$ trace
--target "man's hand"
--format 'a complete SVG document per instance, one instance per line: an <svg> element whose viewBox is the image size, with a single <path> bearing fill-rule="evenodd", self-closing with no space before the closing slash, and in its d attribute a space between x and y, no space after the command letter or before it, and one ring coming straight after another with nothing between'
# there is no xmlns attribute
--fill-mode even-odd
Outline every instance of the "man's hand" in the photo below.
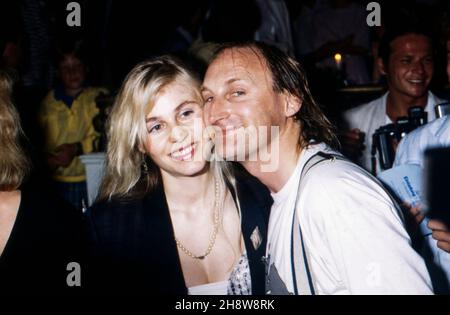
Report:
<svg viewBox="0 0 450 315"><path fill-rule="evenodd" d="M362 153L365 148L364 142L365 140L365 134L358 129L354 129L340 133L339 138L341 142L342 146L342 150L344 154L352 160L356 160L361 157Z"/></svg>
<svg viewBox="0 0 450 315"><path fill-rule="evenodd" d="M436 219L430 219L428 223L428 227L432 232L432 238L438 241L437 244L438 248L450 253L450 232L447 226L442 222ZM411 229L416 230L425 217L421 211L419 206L416 207L412 207L406 204L401 205L408 210L410 215L411 220L409 220L409 224L406 224L410 227L415 226Z"/></svg>
<svg viewBox="0 0 450 315"><path fill-rule="evenodd" d="M447 226L442 222L438 220L432 219L434 220L430 220L428 224L428 228L432 230L432 235L433 239L437 240L437 246L441 249L449 253L450 253L450 232Z"/></svg>

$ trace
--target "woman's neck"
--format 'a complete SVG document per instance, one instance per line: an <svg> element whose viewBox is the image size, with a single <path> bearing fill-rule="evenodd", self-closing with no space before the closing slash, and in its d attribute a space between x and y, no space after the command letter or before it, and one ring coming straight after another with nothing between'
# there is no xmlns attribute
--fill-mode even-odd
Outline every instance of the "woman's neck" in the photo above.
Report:
<svg viewBox="0 0 450 315"><path fill-rule="evenodd" d="M21 198L21 193L18 189L14 191L0 191L0 257L9 239L14 225L16 220L18 211L20 206Z"/></svg>
<svg viewBox="0 0 450 315"><path fill-rule="evenodd" d="M163 185L168 205L171 212L183 212L187 214L195 215L201 212L205 209L213 209L215 194L215 180L212 172L207 171L200 175L190 177L174 176L168 173L162 172Z"/></svg>

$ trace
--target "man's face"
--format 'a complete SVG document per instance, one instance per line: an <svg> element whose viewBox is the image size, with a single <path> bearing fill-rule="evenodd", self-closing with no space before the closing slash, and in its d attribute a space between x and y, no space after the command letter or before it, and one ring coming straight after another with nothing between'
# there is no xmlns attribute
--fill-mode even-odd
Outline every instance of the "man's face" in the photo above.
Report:
<svg viewBox="0 0 450 315"><path fill-rule="evenodd" d="M448 80L450 83L450 40L448 40L447 43L447 70Z"/></svg>
<svg viewBox="0 0 450 315"><path fill-rule="evenodd" d="M391 44L391 53L387 67L383 69L387 77L390 91L395 92L414 98L419 98L425 95L428 91L428 87L432 78L434 68L432 46L430 39L424 35L412 34L406 34L395 39Z"/></svg>
<svg viewBox="0 0 450 315"><path fill-rule="evenodd" d="M262 58L249 48L236 48L226 50L214 60L208 68L203 84L202 94L205 102L205 120L212 125L220 128L220 139L216 139L216 153L229 160L243 155L246 159L270 144L271 126L280 126L280 130L284 122L283 95L274 91L271 75ZM256 130L260 136L252 135L248 137L249 133L243 130ZM244 134L248 135L243 143L237 139ZM259 134L262 129L267 130L267 136Z"/></svg>
<svg viewBox="0 0 450 315"><path fill-rule="evenodd" d="M63 84L66 89L73 90L80 89L84 82L86 75L86 68L82 61L73 55L68 55L59 63L59 73Z"/></svg>

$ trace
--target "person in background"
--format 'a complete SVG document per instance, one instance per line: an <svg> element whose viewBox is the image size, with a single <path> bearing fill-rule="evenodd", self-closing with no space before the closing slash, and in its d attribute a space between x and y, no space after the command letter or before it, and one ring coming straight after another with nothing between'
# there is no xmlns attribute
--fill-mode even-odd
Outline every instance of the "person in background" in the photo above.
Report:
<svg viewBox="0 0 450 315"><path fill-rule="evenodd" d="M284 0L255 0L256 3L259 8L261 16L261 23L255 34L254 39L277 47L291 56L294 56L294 47L290 17L288 9Z"/></svg>
<svg viewBox="0 0 450 315"><path fill-rule="evenodd" d="M423 29L412 26L407 26L403 28L391 29L385 34L380 45L379 57L377 61L382 73L387 77L388 90L384 95L377 99L344 112L343 119L349 131L345 131L341 139L344 153L349 157L356 161L367 170L377 175L381 168L378 156L373 164L371 152L373 142L372 137L375 131L380 127L397 121L398 117L407 117L409 108L415 106L421 106L427 114L428 122L433 121L436 117L434 109L435 105L443 102L428 89L434 72L434 54L433 43L431 35Z"/></svg>
<svg viewBox="0 0 450 315"><path fill-rule="evenodd" d="M79 159L80 155L92 152L94 139L98 136L94 129L92 120L98 112L95 101L96 97L101 93L107 93L106 89L86 86L86 76L88 71L81 42L66 44L57 52L57 64L60 83L48 93L42 102L38 116L40 124L43 130L45 140L45 151L47 155L47 162L53 173L53 178L56 184L56 189L60 192L64 199L71 203L76 209L82 209L82 200L87 201L86 175L84 167Z"/></svg>
<svg viewBox="0 0 450 315"><path fill-rule="evenodd" d="M334 55L338 53L342 56L342 68L347 84L356 85L361 85L370 83L367 63L365 58L369 53L370 42L369 29L366 21L367 13L364 7L355 1L351 0L330 0L319 11L314 14L311 27L312 33L312 42L313 54L317 61L316 65L320 68L329 68L336 69L337 67ZM319 0L317 4L319 7L322 3Z"/></svg>
<svg viewBox="0 0 450 315"><path fill-rule="evenodd" d="M407 164L415 164L424 167L424 151L430 148L445 147L450 147L450 116L447 115L415 130L409 134L400 142L394 163L394 167ZM432 231L432 235L425 235L422 244L424 256L426 259L434 285L435 289L438 293L450 294L450 234L449 227L439 220L432 219L428 221L427 227ZM450 83L450 32L448 32L446 38L447 62L447 74ZM417 224L421 224L425 217L420 211L420 207L410 209L410 210L415 219Z"/></svg>
<svg viewBox="0 0 450 315"><path fill-rule="evenodd" d="M82 221L81 213L77 213L68 205L46 192L44 187L36 186L27 181L31 168L31 163L20 143L23 136L18 113L11 100L11 91L12 83L9 77L0 69L0 213L0 292L4 295L22 295L26 294L41 295L53 294L61 295L81 294L81 289L77 286L71 287L67 281L69 273L68 264L72 262L82 265L81 238ZM81 285L81 277L73 280Z"/></svg>

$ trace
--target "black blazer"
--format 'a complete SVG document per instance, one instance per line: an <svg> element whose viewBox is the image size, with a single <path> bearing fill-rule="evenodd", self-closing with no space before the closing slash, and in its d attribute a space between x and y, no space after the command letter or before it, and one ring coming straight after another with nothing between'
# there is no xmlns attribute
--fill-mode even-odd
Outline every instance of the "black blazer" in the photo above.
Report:
<svg viewBox="0 0 450 315"><path fill-rule="evenodd" d="M85 217L87 226L88 244L91 259L87 267L85 283L92 294L130 294L183 295L188 294L182 271L169 212L163 188L160 184L155 190L141 198L135 198L131 200L115 200L97 203L87 211ZM265 255L267 223L272 200L266 187L254 178L246 176L238 177L237 190L242 213L242 230L248 256L252 281L252 292L256 295L264 295L264 286L265 268L261 258ZM263 242L255 249L251 238L252 233L258 228Z"/></svg>

